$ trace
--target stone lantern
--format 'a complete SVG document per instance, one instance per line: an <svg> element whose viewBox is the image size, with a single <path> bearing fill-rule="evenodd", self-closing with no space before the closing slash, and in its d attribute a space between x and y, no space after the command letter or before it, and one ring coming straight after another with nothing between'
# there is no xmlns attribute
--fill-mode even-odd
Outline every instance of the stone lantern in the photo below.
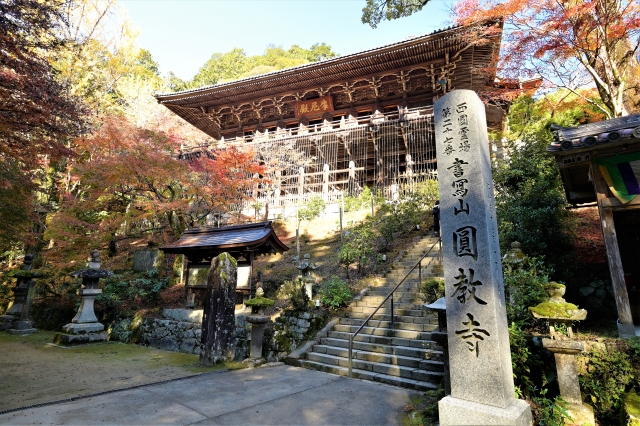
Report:
<svg viewBox="0 0 640 426"><path fill-rule="evenodd" d="M300 272L300 276L305 285L306 291L310 301L313 299L312 292L312 287L315 282L315 278L313 272L317 267L314 263L310 261L310 255L305 253L304 259L297 267Z"/></svg>
<svg viewBox="0 0 640 426"><path fill-rule="evenodd" d="M451 393L450 371L449 364L448 337L447 331L446 308L446 302L445 297L443 297L430 304L426 304L423 306L436 311L438 316L438 331L433 331L431 334L433 342L434 341L443 348L443 360L445 368L444 374L445 386L445 395L450 395Z"/></svg>
<svg viewBox="0 0 640 426"><path fill-rule="evenodd" d="M262 350L264 335L264 331L266 324L270 322L270 316L262 314L263 308L274 305L274 301L264 297L264 292L262 288L258 288L256 291L256 297L245 302L246 305L252 308L252 314L246 317L246 321L251 324L251 335L250 358L254 359L262 357Z"/></svg>
<svg viewBox="0 0 640 426"><path fill-rule="evenodd" d="M111 271L100 269L100 259L98 249L91 250L88 268L76 271L69 275L75 278L82 278L82 284L77 293L81 296L81 304L76 315L71 322L63 327L64 333L56 333L54 340L55 343L69 344L93 342L98 341L106 341L108 337L108 333L104 331L104 325L99 323L94 311L94 304L95 298L103 292L99 287L99 279L113 275Z"/></svg>
<svg viewBox="0 0 640 426"><path fill-rule="evenodd" d="M552 282L546 285L547 292L550 297L547 301L529 309L532 315L538 319L545 319L549 322L550 338L543 338L542 343L544 347L553 353L556 361L557 377L561 395L566 402L566 409L574 425L595 424L593 408L587 404L583 403L576 367L576 355L584 351L584 343L573 339L572 322L586 319L587 311L567 302L562 298L567 288L562 284ZM558 330L566 328L566 335Z"/></svg>
<svg viewBox="0 0 640 426"><path fill-rule="evenodd" d="M32 279L39 274L32 271L33 254L27 254L24 259L21 269L12 272L12 276L17 278L17 283L14 289L14 301L5 314L0 319L1 322L0 327L7 330L10 334L31 334L39 331L33 325L33 321L31 320L30 313L35 291L35 281Z"/></svg>

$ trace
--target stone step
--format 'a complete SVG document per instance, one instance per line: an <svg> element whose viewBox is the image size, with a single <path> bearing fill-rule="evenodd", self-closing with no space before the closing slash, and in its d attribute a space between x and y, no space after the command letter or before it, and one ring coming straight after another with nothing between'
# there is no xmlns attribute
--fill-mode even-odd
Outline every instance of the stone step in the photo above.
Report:
<svg viewBox="0 0 640 426"><path fill-rule="evenodd" d="M388 364L380 362L368 361L357 359L353 359L353 368L370 372L426 382L435 383L439 383L444 375L442 371L425 370L415 367L407 367L399 365ZM348 367L349 362L347 358L338 356L309 352L307 357L307 361L342 367ZM426 360L423 362L431 362Z"/></svg>
<svg viewBox="0 0 640 426"><path fill-rule="evenodd" d="M437 348L437 345L432 341L430 337L425 339L419 340L410 338L379 336L362 334L358 334L354 339L354 343L359 342L367 343L376 345L399 346L403 346L416 348L431 349ZM346 341L348 345L350 333L346 333L333 331L329 331L327 338L328 338Z"/></svg>
<svg viewBox="0 0 640 426"><path fill-rule="evenodd" d="M437 325L437 317L422 317L400 316L394 316L396 327L400 324L412 324L425 325L423 324ZM391 320L390 315L383 319L371 319L367 326L388 328ZM340 324L356 326L359 326L363 324L366 318L358 318L344 317L340 319Z"/></svg>
<svg viewBox="0 0 640 426"><path fill-rule="evenodd" d="M355 341L353 343L353 349L363 351L413 357L421 359L430 359L436 361L443 361L443 353L435 342L426 342L425 347L394 346ZM327 337L319 340L321 345L348 349L348 340Z"/></svg>
<svg viewBox="0 0 640 426"><path fill-rule="evenodd" d="M385 298L383 297L377 297L364 297L359 301L351 305L357 307L371 307L375 308L379 306ZM400 297L393 297L394 307L402 305L410 305L414 304L415 300L415 296L411 297L405 296ZM384 304L383 306L390 306L391 298L389 298ZM408 306L409 308L412 306Z"/></svg>
<svg viewBox="0 0 640 426"><path fill-rule="evenodd" d="M388 327L378 327L370 325L363 327L360 333L385 336L394 336L394 331L396 337L407 337L412 338L412 336L408 334L406 336L400 335L405 332L428 332L437 331L438 325L427 324L403 323L399 322L395 324L395 329L390 328L390 322ZM359 327L359 325L341 324L339 323L334 326L333 330L341 332L354 333Z"/></svg>
<svg viewBox="0 0 640 426"><path fill-rule="evenodd" d="M394 353L378 352L374 352L366 350L360 350L354 347L352 352L354 360L359 360L413 368L418 368L430 371L443 371L444 365L441 356L439 359L429 358L424 357L434 355L430 352L414 348L408 348L404 351L399 351L410 355L399 355ZM348 359L348 347L335 346L319 344L313 346L311 353L324 354Z"/></svg>
<svg viewBox="0 0 640 426"><path fill-rule="evenodd" d="M410 311L423 311L423 304L417 301L412 303L398 303L394 302L394 315L421 316L418 314ZM373 313L376 307L361 307L353 306L350 311L354 312ZM380 308L379 308L377 313L391 313L390 301Z"/></svg>
<svg viewBox="0 0 640 426"><path fill-rule="evenodd" d="M434 390L438 388L440 385L432 382L425 382L377 373L365 370L353 369L352 374L354 378L373 381L399 387L401 387L421 391ZM307 360L305 360L303 364L305 368L313 369L333 374L344 376L348 376L348 368L341 367L333 365L328 365Z"/></svg>
<svg viewBox="0 0 640 426"><path fill-rule="evenodd" d="M417 323L412 323L396 321L394 323L394 328L391 327L391 321L377 321L371 320L363 329L361 333L366 331L364 330L370 328L381 329L400 330L423 331L431 332L437 329L439 326L428 323L423 324ZM364 320L357 320L348 318L341 322L337 325L353 327L355 328L360 327L361 324L351 324L350 321L358 321L363 324ZM349 330L341 329L333 328L337 331L347 331Z"/></svg>
<svg viewBox="0 0 640 426"><path fill-rule="evenodd" d="M433 324L437 323L437 318L433 316L433 313L426 310L423 311L420 311L418 315L400 315L395 312L394 311L394 315L396 319L400 318L404 322L410 322L406 319L411 318L417 318L415 319L427 318L429 319L429 323ZM354 312L347 312L345 318L350 318L363 320L367 319L371 315L370 313ZM373 315L372 320L386 321L390 321L391 317L390 313L381 313L379 312Z"/></svg>
<svg viewBox="0 0 640 426"><path fill-rule="evenodd" d="M434 330L424 331L420 331L396 329L378 328L372 328L371 327L371 332L367 332L370 328L366 327L355 337L356 339L361 335L375 337L396 337L410 339L431 340L431 332L436 330L438 326L432 326ZM358 327L354 326L347 326L339 324L335 324L333 331L329 332L329 336L332 337L343 336L342 338L348 339L348 335L354 333ZM333 335L330 333L336 333Z"/></svg>
<svg viewBox="0 0 640 426"><path fill-rule="evenodd" d="M380 297L381 300L388 296L393 289L393 287L386 287L375 287L368 291L361 301L367 297ZM402 286L394 293L394 300L405 297L415 297L418 290L417 286L412 289L407 289Z"/></svg>
<svg viewBox="0 0 640 426"><path fill-rule="evenodd" d="M371 319L353 340L353 377L420 390L436 389L443 376L444 369L442 348L431 340L431 332L438 329L437 315L432 311L424 308L422 303L417 303L417 295L422 284L419 279L423 281L432 277L442 276L442 266L439 260L439 253L435 250L424 256L438 239L433 237L424 237L408 250L400 260L391 265L383 278L378 280L377 285L369 289L359 300L352 303L348 312L329 332L302 357L302 366L336 374L347 375L349 337L375 312ZM393 295L394 311L394 327L391 329L391 299L384 300L402 279L405 279ZM421 270L414 266L421 260Z"/></svg>

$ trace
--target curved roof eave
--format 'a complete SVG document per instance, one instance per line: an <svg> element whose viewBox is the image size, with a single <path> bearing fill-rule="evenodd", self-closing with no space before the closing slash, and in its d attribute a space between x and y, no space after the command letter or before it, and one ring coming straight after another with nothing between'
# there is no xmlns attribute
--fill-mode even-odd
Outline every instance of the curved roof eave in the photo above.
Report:
<svg viewBox="0 0 640 426"><path fill-rule="evenodd" d="M162 102L176 100L181 100L203 96L208 94L237 86L245 86L249 83L253 84L270 80L285 78L288 74L296 74L303 70L308 71L323 68L328 68L346 62L362 58L369 57L373 54L379 54L396 50L400 46L404 45L408 46L425 41L437 35L442 35L449 31L458 30L464 26L459 25L457 26L451 26L444 29L434 31L428 34L397 42L371 49L322 61L302 65L255 76L245 78L228 82L175 92L165 93L156 93L155 96L158 102Z"/></svg>

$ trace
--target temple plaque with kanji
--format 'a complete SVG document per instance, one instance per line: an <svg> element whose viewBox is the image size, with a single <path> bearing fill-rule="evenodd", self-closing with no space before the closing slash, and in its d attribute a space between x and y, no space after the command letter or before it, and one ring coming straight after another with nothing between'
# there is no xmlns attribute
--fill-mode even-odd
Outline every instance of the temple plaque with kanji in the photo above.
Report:
<svg viewBox="0 0 640 426"><path fill-rule="evenodd" d="M441 425L483 424L528 425L532 414L526 402L515 398L502 274L484 104L474 92L469 90L454 90L437 101L434 108L440 203L441 230L445 271L445 290L451 384L451 395L439 401L439 416Z"/></svg>
<svg viewBox="0 0 640 426"><path fill-rule="evenodd" d="M296 102L294 107L295 111L295 116L298 117L309 115L320 114L327 112L334 111L333 103L331 95L309 100L301 101Z"/></svg>

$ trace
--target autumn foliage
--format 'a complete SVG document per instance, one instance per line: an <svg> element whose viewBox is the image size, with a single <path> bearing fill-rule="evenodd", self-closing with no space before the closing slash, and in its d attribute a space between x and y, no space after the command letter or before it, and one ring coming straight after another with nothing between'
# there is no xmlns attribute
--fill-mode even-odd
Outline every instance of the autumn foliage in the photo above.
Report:
<svg viewBox="0 0 640 426"><path fill-rule="evenodd" d="M176 139L163 132L137 128L120 116L107 116L97 131L75 140L74 149L77 154L69 170L68 180L62 182L60 208L49 220L46 237L56 248L47 255L50 260L59 257L58 253L64 252L66 258L81 256L91 247L108 247L113 255L123 243L156 235L160 240L175 238L187 227L199 226L211 214L237 211L241 203L251 195L253 187L257 183L256 174L263 170L254 160L253 154L232 149L210 151L208 155L189 161L179 159L177 153L180 146Z"/></svg>
<svg viewBox="0 0 640 426"><path fill-rule="evenodd" d="M607 117L626 115L629 111L640 107L635 99L640 80L637 55L640 41L640 4L634 0L464 0L455 5L456 21L465 25L473 22L499 20L504 21L505 30L498 74L516 81L523 77L543 77L548 87L564 87L583 97L578 89L594 83L600 99L584 98L589 102L601 109Z"/></svg>

